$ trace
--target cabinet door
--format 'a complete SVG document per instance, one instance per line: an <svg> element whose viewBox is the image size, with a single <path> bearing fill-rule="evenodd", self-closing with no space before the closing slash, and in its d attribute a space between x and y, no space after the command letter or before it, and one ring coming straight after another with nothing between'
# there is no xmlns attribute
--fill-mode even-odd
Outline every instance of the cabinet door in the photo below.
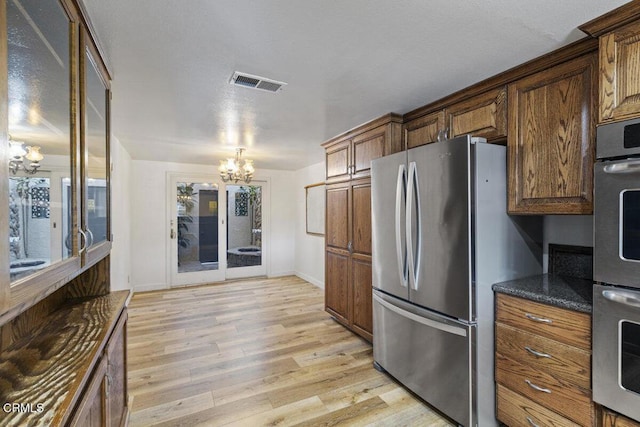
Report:
<svg viewBox="0 0 640 427"><path fill-rule="evenodd" d="M372 339L373 326L372 315L372 266L370 257L357 257L354 255L352 259L351 268L351 275L353 295L352 302L352 324L354 328L359 330L358 332L370 340Z"/></svg>
<svg viewBox="0 0 640 427"><path fill-rule="evenodd" d="M353 178L370 175L371 160L384 156L387 152L386 146L387 142L387 132L388 126L381 126L372 130L363 133L353 138L352 147L353 156L352 173Z"/></svg>
<svg viewBox="0 0 640 427"><path fill-rule="evenodd" d="M348 250L350 239L350 214L350 187L348 183L346 184L335 184L327 186L326 195L326 246L332 248Z"/></svg>
<svg viewBox="0 0 640 427"><path fill-rule="evenodd" d="M84 182L82 193L83 218L82 227L86 236L85 243L87 250L86 262L90 263L105 256L110 251L110 220L109 151L109 82L108 75L100 60L96 48L91 44L87 34L83 33L83 43L84 49L81 64L81 75L83 79L81 102L82 128L82 171Z"/></svg>
<svg viewBox="0 0 640 427"><path fill-rule="evenodd" d="M77 407L74 415L70 423L71 426L84 427L101 427L106 425L107 417L105 405L105 400L107 384L106 376L107 372L107 358L103 358L95 370L90 384Z"/></svg>
<svg viewBox="0 0 640 427"><path fill-rule="evenodd" d="M118 427L126 424L128 417L128 405L126 354L126 336L127 314L126 309L122 314L110 339L107 347L108 373L108 380L109 392L107 398L107 405L109 416L109 425L113 427Z"/></svg>
<svg viewBox="0 0 640 427"><path fill-rule="evenodd" d="M334 181L342 179L348 179L350 176L351 155L350 151L351 147L351 140L345 140L326 148L325 154L326 166L326 177L328 181Z"/></svg>
<svg viewBox="0 0 640 427"><path fill-rule="evenodd" d="M444 129L445 125L444 109L412 120L403 125L403 131L405 148L408 149L423 145L437 141L439 131Z"/></svg>
<svg viewBox="0 0 640 427"><path fill-rule="evenodd" d="M349 277L349 253L337 252L328 248L326 252L325 283L325 309L343 323L349 326L349 304L350 294L349 290L350 286Z"/></svg>
<svg viewBox="0 0 640 427"><path fill-rule="evenodd" d="M594 116L594 86L596 79L594 55L588 55L533 75L509 85L508 181L508 211L514 214L588 214L592 213L594 144L595 129Z"/></svg>
<svg viewBox="0 0 640 427"><path fill-rule="evenodd" d="M600 37L600 57L599 122L605 122L640 116L640 22L634 22Z"/></svg>
<svg viewBox="0 0 640 427"><path fill-rule="evenodd" d="M11 1L2 3L3 23L6 12L5 46L0 53L6 61L3 96L7 97L3 112L8 112L8 121L4 122L8 135L3 132L4 138L8 138L5 168L0 174L2 185L0 200L3 212L0 216L5 239L0 247L0 256L2 260L0 295L5 283L16 288L34 287L42 291L51 283L69 276L80 268L77 222L76 179L74 169L76 139L75 92L77 88L74 52L76 47L74 38L77 18L65 2L54 1L22 3Z"/></svg>
<svg viewBox="0 0 640 427"><path fill-rule="evenodd" d="M449 130L449 137L452 138L460 135L471 134L477 137L483 137L489 140L495 140L504 138L507 134L507 95L506 88L503 87L474 97L447 108L446 113Z"/></svg>
<svg viewBox="0 0 640 427"><path fill-rule="evenodd" d="M352 210L350 211L352 228L350 237L351 245L351 251L356 254L366 255L371 256L372 245L371 241L372 237L371 208L371 185L370 180L366 180L353 183L351 189Z"/></svg>

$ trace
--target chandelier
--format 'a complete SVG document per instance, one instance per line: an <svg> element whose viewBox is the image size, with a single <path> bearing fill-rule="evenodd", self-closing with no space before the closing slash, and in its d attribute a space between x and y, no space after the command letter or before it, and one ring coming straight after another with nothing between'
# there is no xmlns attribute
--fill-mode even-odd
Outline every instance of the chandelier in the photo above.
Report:
<svg viewBox="0 0 640 427"><path fill-rule="evenodd" d="M233 181L235 183L242 180L247 184L251 182L255 170L253 164L253 160L242 159L242 152L246 149L242 148L237 148L235 158L229 158L225 160L220 160L220 164L219 168L221 179L225 182Z"/></svg>
<svg viewBox="0 0 640 427"><path fill-rule="evenodd" d="M40 146L25 146L23 142L13 140L9 136L9 169L14 176L19 170L23 170L26 173L31 175L36 173L41 165L40 164L44 157L40 152ZM26 164L25 159L28 161L28 165Z"/></svg>

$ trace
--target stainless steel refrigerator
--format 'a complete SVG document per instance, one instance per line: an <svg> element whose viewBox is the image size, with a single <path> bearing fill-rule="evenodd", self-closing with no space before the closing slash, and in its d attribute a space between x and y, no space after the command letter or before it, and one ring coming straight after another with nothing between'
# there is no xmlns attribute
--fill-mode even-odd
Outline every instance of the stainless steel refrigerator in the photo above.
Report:
<svg viewBox="0 0 640 427"><path fill-rule="evenodd" d="M489 144L483 139L465 136L426 145L374 160L372 166L373 317L374 327L373 350L375 363L427 402L464 427L495 425L494 346L493 333L494 309L492 283L542 273L542 224L540 218L507 216L506 150L504 146Z"/></svg>

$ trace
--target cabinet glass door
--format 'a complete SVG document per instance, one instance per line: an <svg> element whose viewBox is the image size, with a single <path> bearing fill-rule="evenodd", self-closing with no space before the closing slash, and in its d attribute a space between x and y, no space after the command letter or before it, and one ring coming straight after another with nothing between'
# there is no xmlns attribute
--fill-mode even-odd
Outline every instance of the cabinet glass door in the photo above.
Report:
<svg viewBox="0 0 640 427"><path fill-rule="evenodd" d="M71 115L72 71L70 37L71 27L69 17L59 1L26 1L6 1L8 64L8 129L9 160L6 166L9 171L9 228L10 280L13 285L24 278L73 256L78 251L73 212L75 204L68 195L73 186L71 153L73 144Z"/></svg>
<svg viewBox="0 0 640 427"><path fill-rule="evenodd" d="M84 112L83 116L84 122L84 162L85 184L83 196L84 210L84 229L86 236L86 246L90 250L105 242L110 241L109 218L108 151L108 92L106 80L92 52L88 47L85 51L85 62L84 71L85 81Z"/></svg>

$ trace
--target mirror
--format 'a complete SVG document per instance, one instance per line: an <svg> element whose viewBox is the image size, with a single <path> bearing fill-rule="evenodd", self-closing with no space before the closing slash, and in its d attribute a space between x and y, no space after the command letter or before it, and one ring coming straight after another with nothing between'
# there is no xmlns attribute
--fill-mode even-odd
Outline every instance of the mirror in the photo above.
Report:
<svg viewBox="0 0 640 427"><path fill-rule="evenodd" d="M86 50L85 81L86 87L85 110L85 142L87 154L87 184L85 198L87 217L86 229L88 236L88 247L108 240L108 207L107 164L107 91L98 68L89 50Z"/></svg>
<svg viewBox="0 0 640 427"><path fill-rule="evenodd" d="M70 197L67 191L71 185L71 122L70 21L62 6L56 1L22 0L8 0L6 4L8 45L8 102L9 164L9 228L10 276L12 284L18 280L72 255L71 233L73 229Z"/></svg>
<svg viewBox="0 0 640 427"><path fill-rule="evenodd" d="M306 230L307 234L318 235L325 235L325 187L324 183L310 185L305 187L306 195Z"/></svg>

